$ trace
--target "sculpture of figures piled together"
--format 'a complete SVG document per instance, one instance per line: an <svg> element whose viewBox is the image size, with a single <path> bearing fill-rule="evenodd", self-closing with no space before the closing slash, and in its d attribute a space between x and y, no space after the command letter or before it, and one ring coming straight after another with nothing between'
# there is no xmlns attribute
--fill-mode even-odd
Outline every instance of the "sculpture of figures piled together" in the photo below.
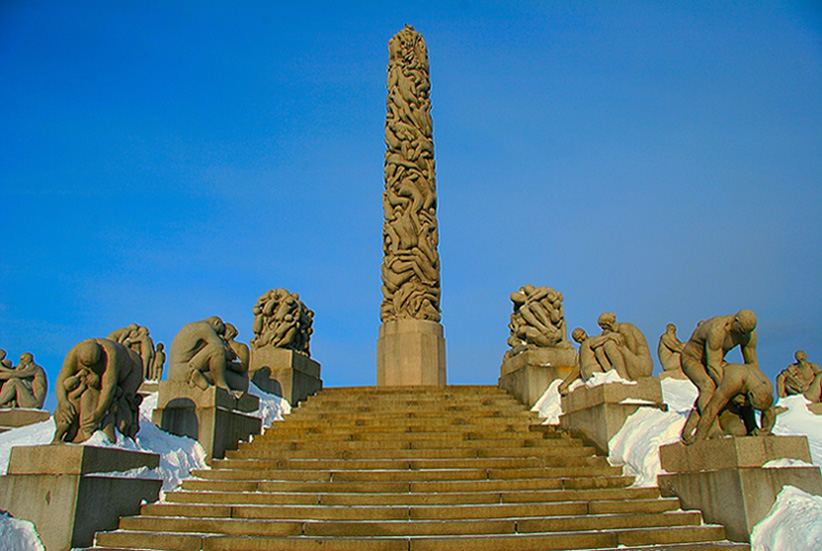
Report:
<svg viewBox="0 0 822 551"><path fill-rule="evenodd" d="M0 350L0 408L32 408L41 409L46 398L48 385L46 374L43 368L34 362L34 356L28 352L21 354L19 365L12 367L12 361L6 359L6 350Z"/></svg>
<svg viewBox="0 0 822 551"><path fill-rule="evenodd" d="M136 392L143 380L142 371L142 359L135 351L116 341L109 339L94 338L82 341L72 348L67 355L57 379L55 389L58 404L54 416L56 430L53 442L84 442L98 429L103 431L112 442L116 441L115 428L125 436L133 438L139 430L139 406L143 398Z"/></svg>
<svg viewBox="0 0 822 551"><path fill-rule="evenodd" d="M440 285L434 159L429 93L430 87L427 49L421 35L407 26L389 41L388 92L385 139L387 148L385 155L385 190L383 196L384 213L382 287L384 297L381 307L381 321L385 322L398 319L440 320Z"/></svg>
<svg viewBox="0 0 822 551"><path fill-rule="evenodd" d="M158 367L155 363L155 358L157 354L154 344L147 327L132 323L126 327L113 331L106 337L110 340L120 343L133 350L141 357L143 369L142 371L144 379L155 381L159 381L162 374L162 361ZM162 346L158 344L158 347L162 354ZM162 357L164 361L164 353Z"/></svg>
<svg viewBox="0 0 822 551"><path fill-rule="evenodd" d="M291 293L284 289L275 289L269 291L260 297L253 309L254 316L253 331L255 335L250 342L252 349L258 349L268 347L288 349L310 355L309 345L314 314L299 298L298 293Z"/></svg>
<svg viewBox="0 0 822 551"><path fill-rule="evenodd" d="M622 379L635 381L643 377L651 377L653 370L653 363L647 341L642 333L634 324L627 322L617 322L614 313L607 312L599 315L598 324L602 330L600 335L589 337L583 329L577 328L572 333L572 337L580 346L574 368L559 387L560 394L567 394L571 384L578 378L588 381L596 372L616 371Z"/></svg>
<svg viewBox="0 0 822 551"><path fill-rule="evenodd" d="M506 358L512 357L529 348L553 347L558 346L570 347L567 338L567 333L562 304L563 298L562 294L549 287L536 287L532 285L526 285L510 295L513 306L513 311L509 325L510 336L507 342L511 348L506 354Z"/></svg>
<svg viewBox="0 0 822 551"><path fill-rule="evenodd" d="M682 350L681 363L683 371L699 390L698 398L682 431L682 439L687 444L702 439L726 435L770 435L775 419L775 410L773 406L773 385L759 368L756 355L756 331L757 319L755 313L747 309L728 316L718 316L699 323ZM724 356L736 346L740 348L745 364L725 363ZM762 411L761 428L756 426L755 410Z"/></svg>
<svg viewBox="0 0 822 551"><path fill-rule="evenodd" d="M783 398L787 396L801 394L812 403L822 402L822 371L818 365L807 361L807 356L804 351L800 350L795 353L795 362L780 372L776 379L778 397Z"/></svg>
<svg viewBox="0 0 822 551"><path fill-rule="evenodd" d="M226 324L216 315L203 320L187 324L175 336L170 347L169 360L168 381L185 381L191 386L206 390L212 385L225 390L234 397L238 397L248 389L247 365L237 359L237 355L228 340Z"/></svg>

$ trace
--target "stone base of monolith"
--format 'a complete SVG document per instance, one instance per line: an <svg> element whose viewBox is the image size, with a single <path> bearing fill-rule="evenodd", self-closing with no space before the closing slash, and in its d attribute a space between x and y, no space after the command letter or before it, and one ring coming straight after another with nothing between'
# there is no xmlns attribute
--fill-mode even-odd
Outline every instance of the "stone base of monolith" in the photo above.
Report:
<svg viewBox="0 0 822 551"><path fill-rule="evenodd" d="M118 449L66 444L14 447L11 452L7 475L0 477L0 508L8 510L13 517L33 522L41 540L48 551L67 551L73 548L86 548L92 545L95 532L117 528L120 516L138 515L142 501L151 502L156 501L162 484L162 480L117 476L122 472L143 467L154 469L159 465L159 455Z"/></svg>
<svg viewBox="0 0 822 551"><path fill-rule="evenodd" d="M501 368L501 375L498 381L498 386L518 399L528 407L533 407L554 380L565 378L573 368L575 357L575 350L569 346L565 348L538 348L525 350L514 356L505 356Z"/></svg>
<svg viewBox="0 0 822 551"><path fill-rule="evenodd" d="M207 461L223 458L226 450L237 449L240 440L248 440L251 435L260 434L262 421L251 413L256 412L259 406L259 397L245 392L238 400L224 390L213 386L206 390L191 387L187 383L178 381L162 381L159 386L158 403L152 414L152 421L162 429L174 434L190 437L199 441L205 450Z"/></svg>
<svg viewBox="0 0 822 551"><path fill-rule="evenodd" d="M662 469L669 474L658 475L658 485L663 496L679 498L683 509L700 509L706 522L724 525L729 540L749 543L752 528L766 516L783 486L792 485L814 495L822 495L822 477L817 466L804 466L766 467L769 461L786 458L810 463L811 459L806 436L780 436L723 438L699 441L689 446L679 443L662 446L659 450Z"/></svg>
<svg viewBox="0 0 822 551"><path fill-rule="evenodd" d="M323 384L320 375L320 364L306 355L292 350L270 347L251 350L249 377L255 385L265 392L279 396L288 401L290 405L295 406L300 402L322 390Z"/></svg>
<svg viewBox="0 0 822 551"><path fill-rule="evenodd" d="M635 384L617 383L608 383L592 387L581 385L562 398L562 409L563 413L560 417L560 426L575 435L583 437L593 443L601 453L609 454L609 441L622 427L627 418L641 408L654 408L667 410L667 405L663 403L662 391L659 379L652 377L638 379Z"/></svg>
<svg viewBox="0 0 822 551"><path fill-rule="evenodd" d="M390 321L382 324L379 329L379 337L377 343L377 386L412 386L423 385L446 386L446 369L445 342L442 325L434 321L406 319Z"/></svg>
<svg viewBox="0 0 822 551"><path fill-rule="evenodd" d="M0 433L16 428L48 420L51 416L48 411L33 409L13 408L11 409L4 409L0 410Z"/></svg>

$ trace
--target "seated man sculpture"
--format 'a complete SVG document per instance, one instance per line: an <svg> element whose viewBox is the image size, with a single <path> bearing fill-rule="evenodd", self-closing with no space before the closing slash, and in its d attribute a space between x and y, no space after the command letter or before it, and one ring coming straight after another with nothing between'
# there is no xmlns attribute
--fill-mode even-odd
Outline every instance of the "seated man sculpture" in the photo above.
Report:
<svg viewBox="0 0 822 551"><path fill-rule="evenodd" d="M579 344L579 349L576 355L573 369L566 377L558 388L559 395L567 395L572 384L578 379L585 381L591 378L595 372L604 372L603 366L598 363L595 355L591 347L591 343L598 342L593 339L599 339L601 337L589 338L586 332L581 328L577 328L572 331L572 339Z"/></svg>
<svg viewBox="0 0 822 551"><path fill-rule="evenodd" d="M822 371L818 365L807 361L807 356L804 351L800 350L795 353L795 362L780 372L776 379L777 394L780 399L787 396L801 394L809 401L815 403L822 401Z"/></svg>
<svg viewBox="0 0 822 551"><path fill-rule="evenodd" d="M691 433L683 432L682 439L685 444L712 437L721 437L727 434L746 435L771 435L776 416L773 395L773 386L765 374L754 364L725 363L723 367L723 378L712 394L711 398L697 415L698 419L695 430ZM729 420L738 423L737 419L744 423L744 430L731 428ZM756 426L755 410L761 412L761 428ZM723 418L725 413L730 419Z"/></svg>
<svg viewBox="0 0 822 551"><path fill-rule="evenodd" d="M664 372L681 372L681 354L684 344L678 338L676 334L676 327L672 322L666 325L666 332L660 336L657 350L660 363Z"/></svg>
<svg viewBox="0 0 822 551"><path fill-rule="evenodd" d="M216 315L203 320L187 324L175 336L170 347L169 358L168 381L185 381L191 386L206 390L212 385L223 389L233 396L238 397L248 390L249 383L247 370L237 358L235 353L226 339L226 327L223 321Z"/></svg>
<svg viewBox="0 0 822 551"><path fill-rule="evenodd" d="M683 348L681 358L682 370L698 389L699 393L696 402L682 431L683 439L693 431L699 419L718 385L722 382L724 373L724 357L734 347L739 346L745 364L759 369L756 354L756 329L757 319L755 313L750 310L744 309L735 314L715 317L699 323L688 341Z"/></svg>
<svg viewBox="0 0 822 551"><path fill-rule="evenodd" d="M138 354L122 344L108 339L95 338L82 341L72 348L67 355L57 379L55 389L58 404L54 416L56 428L53 442L84 442L97 430L103 431L111 442L116 442L115 428L125 436L133 438L139 430L139 407L142 397L136 392L142 382L142 361Z"/></svg>
<svg viewBox="0 0 822 551"><path fill-rule="evenodd" d="M602 332L597 339L591 342L591 347L600 366L606 371L613 369L624 379L636 381L640 378L651 376L653 371L653 361L645 337L635 325L627 322L617 322L614 313L605 312L598 317L598 325L602 328Z"/></svg>
<svg viewBox="0 0 822 551"><path fill-rule="evenodd" d="M41 409L46 398L48 385L46 374L43 368L34 362L33 354L27 352L21 355L19 364L11 370L0 366L0 408L32 408Z"/></svg>

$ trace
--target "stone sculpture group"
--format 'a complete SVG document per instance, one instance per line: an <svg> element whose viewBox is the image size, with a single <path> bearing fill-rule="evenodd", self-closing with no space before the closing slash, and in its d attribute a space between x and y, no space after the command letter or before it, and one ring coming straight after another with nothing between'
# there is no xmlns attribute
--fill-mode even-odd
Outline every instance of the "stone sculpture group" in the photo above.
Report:
<svg viewBox="0 0 822 551"><path fill-rule="evenodd" d="M309 341L313 331L312 327L314 312L307 308L297 293L291 293L284 288L270 290L260 297L253 309L254 318L253 327L254 337L250 340L251 349L259 349L270 347L287 349L296 351L306 355L310 355Z"/></svg>
<svg viewBox="0 0 822 551"><path fill-rule="evenodd" d="M565 348L570 348L571 344L567 340L567 329L562 305L563 295L550 287L536 287L529 284L512 293L510 298L514 306L509 325L510 335L508 343L511 348L506 352L506 357L512 357L527 349L556 347Z"/></svg>
<svg viewBox="0 0 822 551"><path fill-rule="evenodd" d="M0 350L0 408L28 408L37 409L42 408L48 389L47 377L43 368L34 362L34 356L31 352L22 353L18 366L12 366L12 362L6 359L6 350Z"/></svg>

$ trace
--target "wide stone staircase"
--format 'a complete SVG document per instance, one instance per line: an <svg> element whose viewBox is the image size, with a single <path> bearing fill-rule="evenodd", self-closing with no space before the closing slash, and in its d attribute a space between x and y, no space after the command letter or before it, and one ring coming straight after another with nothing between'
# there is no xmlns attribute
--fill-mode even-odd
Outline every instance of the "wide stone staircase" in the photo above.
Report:
<svg viewBox="0 0 822 551"><path fill-rule="evenodd" d="M631 488L633 480L577 439L540 424L538 418L512 397L492 386L450 386L446 387L330 388L309 399L264 433L213 464L213 469L197 471L177 491L166 494L164 502L144 505L139 516L122 518L118 530L96 534L96 549L133 549L233 551L269 550L472 551L590 549L747 550L749 546L727 542L722 526L703 524L700 512L680 510L678 499L662 498L656 488Z"/></svg>

